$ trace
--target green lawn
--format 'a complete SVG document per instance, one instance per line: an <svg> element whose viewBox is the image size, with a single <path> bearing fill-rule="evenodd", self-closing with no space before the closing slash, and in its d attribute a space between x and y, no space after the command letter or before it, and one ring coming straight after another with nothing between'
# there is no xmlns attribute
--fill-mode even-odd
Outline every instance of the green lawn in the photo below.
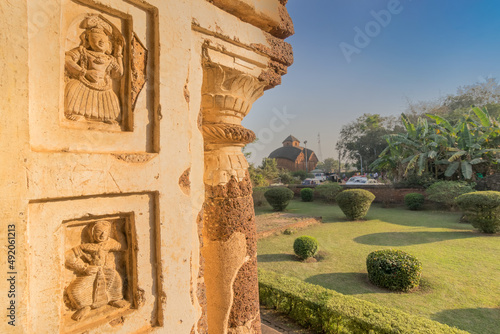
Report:
<svg viewBox="0 0 500 334"><path fill-rule="evenodd" d="M377 205L372 206L365 221L347 222L338 206L325 204L318 201L306 203L294 199L287 208L287 212L318 216L322 216L324 224L306 229L292 235L283 235L261 239L258 244L258 255L259 267L295 277L358 298L400 309L412 314L419 315L477 334L496 334L500 332L500 236L482 234L474 230L470 225L458 223L460 213L429 211L410 211L403 208L383 208ZM410 293L394 293L373 286L368 281L365 262L368 254L373 251L387 248L398 248L415 256L424 264L420 290ZM293 255L293 240L300 235L309 235L317 238L321 250L326 253L321 261L314 263L298 262ZM272 212L270 207L256 208L257 215Z"/></svg>

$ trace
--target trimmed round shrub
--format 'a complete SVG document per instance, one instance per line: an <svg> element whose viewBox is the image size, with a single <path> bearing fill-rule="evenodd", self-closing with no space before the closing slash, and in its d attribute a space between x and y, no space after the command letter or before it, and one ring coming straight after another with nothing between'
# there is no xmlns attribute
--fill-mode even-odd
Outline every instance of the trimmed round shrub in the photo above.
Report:
<svg viewBox="0 0 500 334"><path fill-rule="evenodd" d="M469 193L457 197L456 204L464 211L468 221L476 228L485 233L495 233L500 232L500 192L494 191L479 191L475 192Z"/></svg>
<svg viewBox="0 0 500 334"><path fill-rule="evenodd" d="M277 188L272 188L268 190L264 193L265 198L275 211L283 211L288 205L290 200L293 198L294 194L290 189L282 187L275 187Z"/></svg>
<svg viewBox="0 0 500 334"><path fill-rule="evenodd" d="M319 195L319 197L323 199L327 202L332 203L334 202L336 197L342 190L342 186L337 183L323 183L325 184L318 185L315 189L315 193Z"/></svg>
<svg viewBox="0 0 500 334"><path fill-rule="evenodd" d="M343 212L349 220L358 220L364 217L367 213L375 197L372 193L366 190L360 189L351 189L343 191L336 196L336 201Z"/></svg>
<svg viewBox="0 0 500 334"><path fill-rule="evenodd" d="M304 260L314 256L317 253L318 249L318 244L317 240L313 237L307 236L302 236L295 239L293 246L294 252L298 257L299 257Z"/></svg>
<svg viewBox="0 0 500 334"><path fill-rule="evenodd" d="M411 210L417 210L421 209L424 203L425 199L423 195L419 193L410 193L406 195L405 194L404 201L405 205Z"/></svg>
<svg viewBox="0 0 500 334"><path fill-rule="evenodd" d="M303 188L302 190L301 188L300 194L302 201L306 202L310 202L313 201L314 191L313 189L309 188Z"/></svg>
<svg viewBox="0 0 500 334"><path fill-rule="evenodd" d="M386 288L390 290L407 292L419 286L422 268L421 262L413 256L403 251L399 250L388 249L375 251L369 254L366 261L369 280L374 284L380 287Z"/></svg>

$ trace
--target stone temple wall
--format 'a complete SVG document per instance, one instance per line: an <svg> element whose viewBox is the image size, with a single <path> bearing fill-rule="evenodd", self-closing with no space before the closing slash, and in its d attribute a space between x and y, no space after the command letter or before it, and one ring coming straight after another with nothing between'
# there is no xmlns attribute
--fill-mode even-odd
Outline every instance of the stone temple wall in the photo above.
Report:
<svg viewBox="0 0 500 334"><path fill-rule="evenodd" d="M294 32L284 0L9 0L0 2L0 200L0 278L1 310L0 333L156 333L191 334L260 333L256 267L256 235L248 167L240 149L256 137L240 123L264 91L277 85L293 61L291 46L283 40Z"/></svg>

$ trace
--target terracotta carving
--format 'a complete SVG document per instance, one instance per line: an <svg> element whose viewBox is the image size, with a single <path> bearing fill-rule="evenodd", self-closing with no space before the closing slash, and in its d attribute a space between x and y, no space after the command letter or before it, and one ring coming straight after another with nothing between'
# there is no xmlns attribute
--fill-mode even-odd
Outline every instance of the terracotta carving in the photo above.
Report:
<svg viewBox="0 0 500 334"><path fill-rule="evenodd" d="M89 231L91 243L84 243L68 251L66 255L66 267L74 271L78 275L69 285L67 289L67 294L72 304L77 310L72 316L72 320L79 321L86 317L92 309L96 309L108 305L120 308L128 307L129 303L124 299L122 278L115 268L115 257L112 252L125 251L124 243L121 243L110 237L111 229L112 224L108 221L102 220L93 224Z"/></svg>
<svg viewBox="0 0 500 334"><path fill-rule="evenodd" d="M123 75L123 53L124 39L117 29L113 27L98 15L90 15L81 22L80 26L84 31L80 37L81 42L79 47L66 52L65 67L70 80L66 83L65 94L65 117L74 121L82 120L103 122L110 124L118 124L121 119L121 110L119 98L113 90L113 81L119 81Z"/></svg>

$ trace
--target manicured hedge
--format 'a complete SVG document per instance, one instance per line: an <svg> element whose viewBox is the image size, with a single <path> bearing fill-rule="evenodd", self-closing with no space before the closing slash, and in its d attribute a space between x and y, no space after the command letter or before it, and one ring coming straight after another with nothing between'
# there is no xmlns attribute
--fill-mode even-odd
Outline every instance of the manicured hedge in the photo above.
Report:
<svg viewBox="0 0 500 334"><path fill-rule="evenodd" d="M275 211L283 211L288 205L290 200L293 198L294 194L290 189L282 187L276 187L268 190L264 193L265 198Z"/></svg>
<svg viewBox="0 0 500 334"><path fill-rule="evenodd" d="M333 183L327 182L320 185L316 186L315 191L316 194L327 202L331 203L335 202L335 197L343 190L342 186L337 183Z"/></svg>
<svg viewBox="0 0 500 334"><path fill-rule="evenodd" d="M479 191L460 195L456 200L457 205L463 210L464 210L468 221L476 228L485 233L493 233L500 232L500 192L494 191Z"/></svg>
<svg viewBox="0 0 500 334"><path fill-rule="evenodd" d="M293 246L294 252L299 258L304 259L304 260L314 256L318 251L318 242L315 237L307 236L302 236L295 239Z"/></svg>
<svg viewBox="0 0 500 334"><path fill-rule="evenodd" d="M306 202L310 202L313 201L314 194L314 190L310 188L305 188L301 189L300 193L302 201Z"/></svg>
<svg viewBox="0 0 500 334"><path fill-rule="evenodd" d="M366 190L362 189L351 189L343 191L336 196L336 201L343 212L349 220L358 220L364 217L367 213L375 197L372 193Z"/></svg>
<svg viewBox="0 0 500 334"><path fill-rule="evenodd" d="M423 195L419 193L408 193L404 198L405 205L411 210L417 210L421 209L425 201L425 199Z"/></svg>
<svg viewBox="0 0 500 334"><path fill-rule="evenodd" d="M387 250L378 250L373 252L368 255L366 262L369 280L374 284L380 287L386 288L390 290L407 292L419 286L422 269L422 264L417 258L401 250L385 249Z"/></svg>
<svg viewBox="0 0 500 334"><path fill-rule="evenodd" d="M294 319L303 326L308 327L317 332L331 334L335 333L406 334L466 334L469 333L422 317L414 316L398 310L357 299L351 296L347 296L320 286L304 282L298 279L284 276L276 273L259 269L259 291L261 304L272 307Z"/></svg>

